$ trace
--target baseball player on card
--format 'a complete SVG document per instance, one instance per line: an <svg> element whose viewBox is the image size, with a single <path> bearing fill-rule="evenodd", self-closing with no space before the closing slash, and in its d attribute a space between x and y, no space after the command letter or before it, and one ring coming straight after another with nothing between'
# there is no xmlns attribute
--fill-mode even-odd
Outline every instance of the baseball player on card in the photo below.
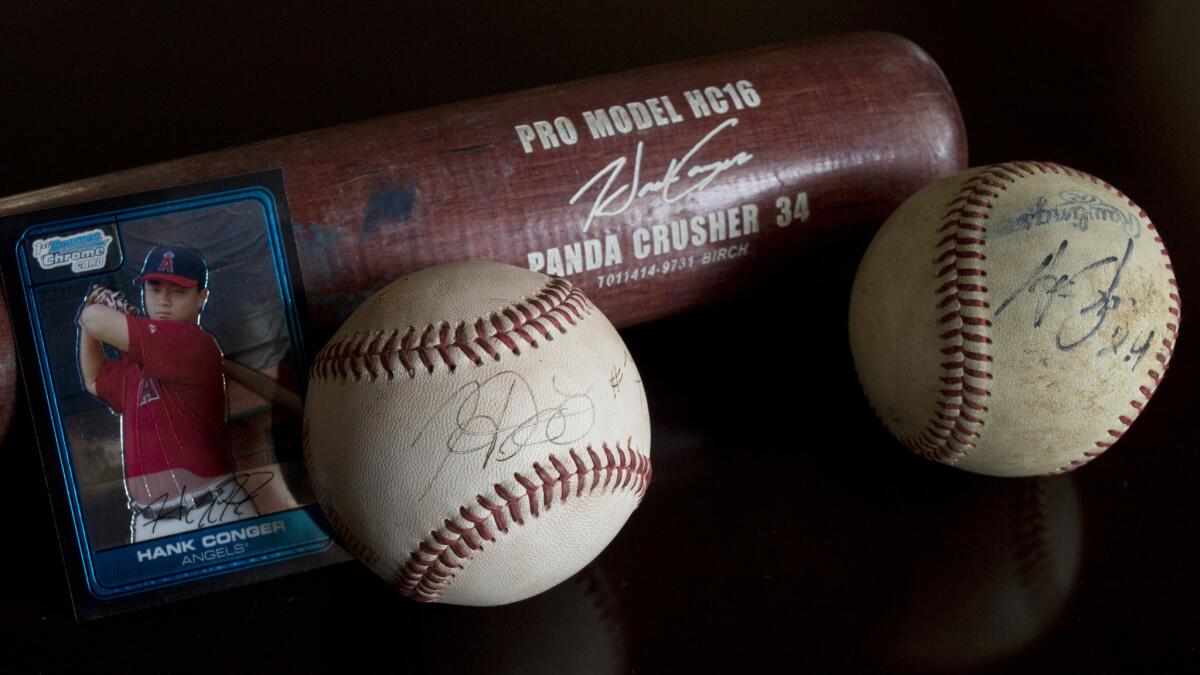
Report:
<svg viewBox="0 0 1200 675"><path fill-rule="evenodd" d="M141 313L129 305L120 294L101 286L93 286L80 309L79 367L85 388L121 417L123 468L131 516L131 543L258 515L254 503L236 477L226 421L227 406L222 352L214 337L199 325L200 316L209 298L207 262L197 249L181 244L158 245L149 252L134 284L141 292ZM101 343L116 348L107 354Z"/></svg>

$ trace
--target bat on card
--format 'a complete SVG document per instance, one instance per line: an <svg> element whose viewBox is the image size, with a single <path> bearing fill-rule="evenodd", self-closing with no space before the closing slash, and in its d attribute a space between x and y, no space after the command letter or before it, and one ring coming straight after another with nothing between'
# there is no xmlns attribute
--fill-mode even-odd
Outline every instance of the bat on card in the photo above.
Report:
<svg viewBox="0 0 1200 675"><path fill-rule="evenodd" d="M463 259L493 259L569 278L619 327L645 322L742 293L830 243L867 235L905 198L934 179L961 170L966 164L965 132L954 96L938 66L916 45L896 35L864 32L658 66L340 126L142 167L0 199L0 217L268 170L281 172L308 307L306 319L318 348L361 301L391 280L426 266ZM0 430L7 430L16 394L11 326L0 320Z"/></svg>
<svg viewBox="0 0 1200 675"><path fill-rule="evenodd" d="M258 371L226 358L223 362L223 371L228 379L238 383L265 400L297 414L303 414L303 408L301 399L298 393L292 391L276 380Z"/></svg>

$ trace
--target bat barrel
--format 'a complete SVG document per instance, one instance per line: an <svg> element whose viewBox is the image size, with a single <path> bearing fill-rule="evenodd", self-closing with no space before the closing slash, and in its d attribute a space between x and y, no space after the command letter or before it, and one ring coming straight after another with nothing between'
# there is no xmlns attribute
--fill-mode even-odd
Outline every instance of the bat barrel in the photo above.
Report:
<svg viewBox="0 0 1200 675"><path fill-rule="evenodd" d="M896 35L864 32L653 67L330 128L92 178L0 200L0 216L266 170L281 170L306 295L309 325L319 347L361 301L396 277L428 266L463 259L492 259L569 278L619 327L661 318L764 286L806 254L867 237L897 205L923 185L966 167L965 131L952 91L936 64L916 45ZM7 430L16 394L11 327L0 320L0 429Z"/></svg>

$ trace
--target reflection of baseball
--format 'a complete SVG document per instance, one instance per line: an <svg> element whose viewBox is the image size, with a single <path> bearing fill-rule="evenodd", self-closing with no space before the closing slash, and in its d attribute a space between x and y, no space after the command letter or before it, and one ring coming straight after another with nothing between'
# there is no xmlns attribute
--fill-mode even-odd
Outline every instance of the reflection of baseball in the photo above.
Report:
<svg viewBox="0 0 1200 675"><path fill-rule="evenodd" d="M498 263L467 262L430 268L394 281L361 305L314 360L305 410L305 453L320 501L343 542L361 560L400 591L419 600L492 606L520 600L550 588L580 570L610 542L639 502L650 479L650 432L646 401L636 367L611 323L569 282Z"/></svg>
<svg viewBox="0 0 1200 675"><path fill-rule="evenodd" d="M981 667L1014 655L1031 646L1057 623L1075 590L1082 559L1083 526L1075 487L1069 476L1063 479L1033 478L1004 481L981 479L977 482L926 487L906 500L899 511L903 519L905 574L899 581L895 614L886 617L888 672L905 672L917 667L951 670Z"/></svg>
<svg viewBox="0 0 1200 675"><path fill-rule="evenodd" d="M920 455L974 472L1007 477L1071 471L1101 453L1121 436L1148 401L1164 373L1177 336L1180 314L1178 289L1166 249L1146 214L1115 188L1095 178L1063 166L1034 162L1016 162L971 169L926 187L902 205L881 228L864 257L855 280L850 315L851 346L861 382L873 407L896 438Z"/></svg>
<svg viewBox="0 0 1200 675"><path fill-rule="evenodd" d="M486 673L490 675L562 675L565 671L575 675L613 675L630 672L630 647L622 620L620 599L597 564L591 564L565 582L532 600L491 610L483 622L471 608L430 614L420 622L420 635L415 641L419 653L413 654L414 643L402 643L407 662L417 662L414 656L421 656L439 672L456 673ZM463 648L463 624L471 624L470 648Z"/></svg>

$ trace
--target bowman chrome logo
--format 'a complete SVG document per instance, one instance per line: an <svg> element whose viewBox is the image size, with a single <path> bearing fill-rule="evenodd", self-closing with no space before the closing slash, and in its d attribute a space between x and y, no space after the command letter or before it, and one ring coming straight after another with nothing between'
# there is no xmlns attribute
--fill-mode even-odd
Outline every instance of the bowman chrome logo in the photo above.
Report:
<svg viewBox="0 0 1200 675"><path fill-rule="evenodd" d="M74 273L91 271L103 268L106 264L108 249L114 239L99 228L66 236L35 240L32 246L32 255L43 269L48 270L69 265Z"/></svg>

